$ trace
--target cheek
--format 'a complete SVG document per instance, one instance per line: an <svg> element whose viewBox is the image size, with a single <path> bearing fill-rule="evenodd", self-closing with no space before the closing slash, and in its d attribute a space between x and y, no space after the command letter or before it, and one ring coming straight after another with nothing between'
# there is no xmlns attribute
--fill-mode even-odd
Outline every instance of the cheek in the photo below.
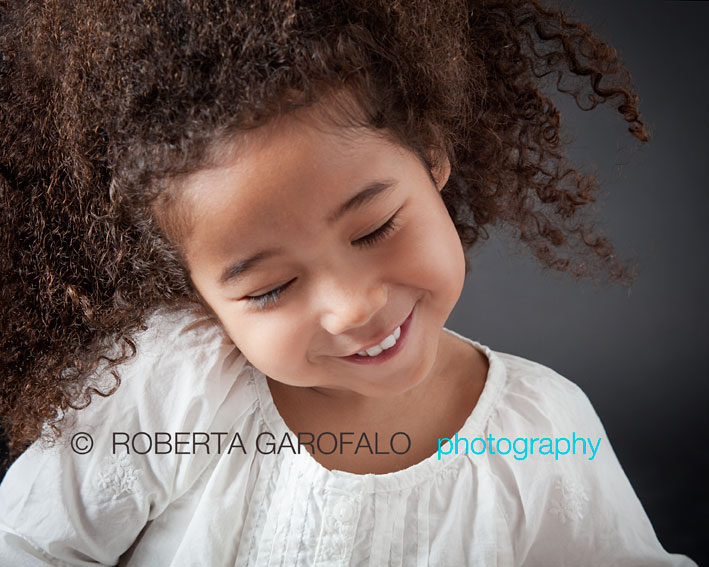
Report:
<svg viewBox="0 0 709 567"><path fill-rule="evenodd" d="M454 225L442 203L440 208L433 209L436 214L428 214L424 222L419 223L408 246L409 251L406 255L408 267L413 278L420 283L420 287L429 289L445 297L447 301L456 302L462 290L465 274L465 257L461 242Z"/></svg>
<svg viewBox="0 0 709 567"><path fill-rule="evenodd" d="M458 297L462 291L466 270L465 253L459 236L452 221L446 211L446 235L445 233L446 242L445 246L447 251L446 262L451 282L456 285ZM440 257L444 257L443 253Z"/></svg>
<svg viewBox="0 0 709 567"><path fill-rule="evenodd" d="M237 347L254 366L275 378L284 374L284 369L292 369L304 362L307 351L307 340L308 334L299 323L300 318L289 315L286 311L277 309L273 312L256 313L240 317L233 317L225 316L222 320L225 330Z"/></svg>

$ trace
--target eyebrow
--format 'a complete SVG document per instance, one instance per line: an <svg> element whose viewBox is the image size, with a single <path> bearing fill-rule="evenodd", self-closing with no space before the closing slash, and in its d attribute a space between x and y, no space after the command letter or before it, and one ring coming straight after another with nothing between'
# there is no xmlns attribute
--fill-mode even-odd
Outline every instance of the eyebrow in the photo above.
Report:
<svg viewBox="0 0 709 567"><path fill-rule="evenodd" d="M396 182L392 180L383 180L370 183L360 191L337 208L332 214L327 217L327 223L332 224L349 212L362 207L376 198L388 192ZM244 277L246 273L264 260L282 253L283 248L275 248L262 250L225 268L219 279L219 284L223 286L232 285Z"/></svg>

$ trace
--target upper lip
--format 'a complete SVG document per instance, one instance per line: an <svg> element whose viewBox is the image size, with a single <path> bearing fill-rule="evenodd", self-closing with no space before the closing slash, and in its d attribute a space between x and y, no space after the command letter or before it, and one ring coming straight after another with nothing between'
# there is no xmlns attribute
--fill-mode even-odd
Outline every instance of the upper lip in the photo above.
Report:
<svg viewBox="0 0 709 567"><path fill-rule="evenodd" d="M377 335L378 338L370 342L366 346L359 348L349 355L345 356L351 356L380 344L385 338L394 333L396 328L400 327L410 314L410 311L405 318L398 324L394 326L388 331L384 333Z"/></svg>

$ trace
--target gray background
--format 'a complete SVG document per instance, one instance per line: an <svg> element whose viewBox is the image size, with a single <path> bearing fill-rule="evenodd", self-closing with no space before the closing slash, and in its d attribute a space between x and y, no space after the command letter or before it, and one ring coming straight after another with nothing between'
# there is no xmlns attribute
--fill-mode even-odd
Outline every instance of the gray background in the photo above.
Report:
<svg viewBox="0 0 709 567"><path fill-rule="evenodd" d="M493 230L490 240L470 252L471 266L461 299L446 325L499 351L512 353L545 364L580 385L595 406L620 461L655 527L659 539L668 551L687 554L700 564L709 564L707 551L709 495L709 436L706 331L708 274L709 214L707 139L709 132L709 33L709 3L687 2L567 0L562 4L615 47L633 75L642 115L653 137L647 145L634 143L617 111L602 107L588 113L578 110L570 97L555 96L562 111L565 137L572 140L568 157L596 171L602 186L597 226L613 241L621 258L639 260L638 277L630 292L618 286L599 287L542 269L524 248Z"/></svg>

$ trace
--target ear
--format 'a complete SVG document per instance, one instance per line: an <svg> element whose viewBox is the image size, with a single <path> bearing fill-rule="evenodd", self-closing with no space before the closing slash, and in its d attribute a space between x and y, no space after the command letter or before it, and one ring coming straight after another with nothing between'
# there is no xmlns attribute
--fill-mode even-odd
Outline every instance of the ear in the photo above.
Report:
<svg viewBox="0 0 709 567"><path fill-rule="evenodd" d="M445 152L435 153L433 163L438 164L433 168L432 172L438 191L440 192L446 184L450 176L451 170L450 162Z"/></svg>

